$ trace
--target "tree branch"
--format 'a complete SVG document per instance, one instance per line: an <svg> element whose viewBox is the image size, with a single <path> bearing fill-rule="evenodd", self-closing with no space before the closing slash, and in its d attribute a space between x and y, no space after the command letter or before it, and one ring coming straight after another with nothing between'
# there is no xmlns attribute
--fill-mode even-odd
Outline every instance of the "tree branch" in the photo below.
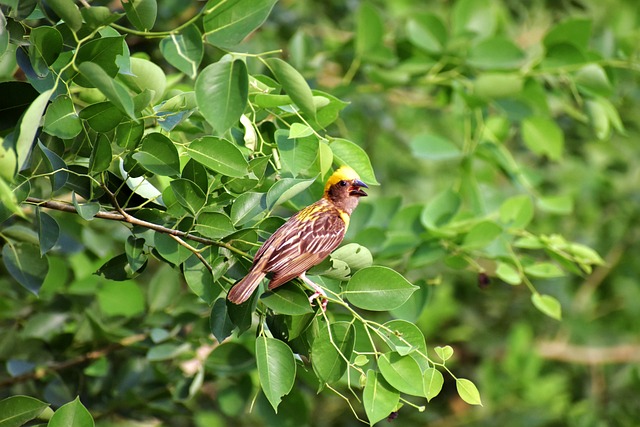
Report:
<svg viewBox="0 0 640 427"><path fill-rule="evenodd" d="M621 363L629 363L640 362L640 347L637 345L626 344L609 347L593 347L572 345L566 342L550 341L544 341L537 344L536 348L539 355L546 359L550 359L570 363L590 365L595 365Z"/></svg>
<svg viewBox="0 0 640 427"><path fill-rule="evenodd" d="M122 213L107 211L100 211L94 216L97 218L110 220L128 223L137 226L139 226L180 238L190 240L207 245L211 245L224 248L238 255L246 258L250 260L251 256L247 253L241 250L236 248L229 243L209 239L178 230L169 228L150 222L139 219L127 213ZM27 197L26 202L30 204L50 209L77 214L76 208L70 204L55 201L38 199L33 197Z"/></svg>

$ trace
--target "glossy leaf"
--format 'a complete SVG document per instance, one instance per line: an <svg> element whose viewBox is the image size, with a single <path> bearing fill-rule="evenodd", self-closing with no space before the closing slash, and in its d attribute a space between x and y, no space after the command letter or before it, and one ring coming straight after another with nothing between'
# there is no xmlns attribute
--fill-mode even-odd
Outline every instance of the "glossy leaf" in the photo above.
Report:
<svg viewBox="0 0 640 427"><path fill-rule="evenodd" d="M222 134L238 122L246 107L248 96L248 74L244 60L234 59L228 54L216 63L210 65L200 72L195 84L196 101L201 113L219 134Z"/></svg>
<svg viewBox="0 0 640 427"><path fill-rule="evenodd" d="M41 401L32 397L20 395L8 397L0 401L0 426L6 427L21 426L40 415L50 404Z"/></svg>
<svg viewBox="0 0 640 427"><path fill-rule="evenodd" d="M206 202L206 196L202 190L196 184L189 180L181 178L180 179L176 179L170 182L170 185L179 203L188 211L193 215L197 215L204 206Z"/></svg>
<svg viewBox="0 0 640 427"><path fill-rule="evenodd" d="M210 0L205 7L206 12L203 22L206 40L213 45L224 49L228 49L233 47L240 43L244 38L261 25L269 15L273 7L277 0L236 0L232 2L226 2L223 0Z"/></svg>
<svg viewBox="0 0 640 427"><path fill-rule="evenodd" d="M470 380L462 378L458 378L456 381L456 388L459 395L466 403L473 405L478 405L482 406L481 400L479 392L474 384Z"/></svg>
<svg viewBox="0 0 640 427"><path fill-rule="evenodd" d="M196 230L204 236L213 239L217 239L228 236L236 231L236 230L228 216L222 213L216 212L202 212L197 218Z"/></svg>
<svg viewBox="0 0 640 427"><path fill-rule="evenodd" d="M179 175L180 171L180 162L178 152L173 142L167 137L160 133L155 132L147 134L142 140L142 143L139 151L133 154L133 158L137 160L143 167L149 171L158 175L169 176Z"/></svg>
<svg viewBox="0 0 640 427"><path fill-rule="evenodd" d="M364 150L359 146L352 142L347 140L338 138L332 141L329 145L335 159L341 164L345 164L353 168L364 182L368 184L376 185L379 183L376 179L368 156Z"/></svg>
<svg viewBox="0 0 640 427"><path fill-rule="evenodd" d="M202 41L202 35L196 25L189 25L178 34L172 34L161 40L160 47L162 54L168 62L191 78L195 78L197 74L198 68L203 58L204 48Z"/></svg>
<svg viewBox="0 0 640 427"><path fill-rule="evenodd" d="M105 171L110 167L112 159L112 152L111 143L106 136L102 135L97 138L93 145L89 162L89 170L92 172L97 173Z"/></svg>
<svg viewBox="0 0 640 427"><path fill-rule="evenodd" d="M229 318L226 305L225 298L218 298L212 306L209 321L211 332L219 343L221 343L230 336L235 327Z"/></svg>
<svg viewBox="0 0 640 427"><path fill-rule="evenodd" d="M75 110L72 99L67 96L58 96L47 109L44 119L44 131L49 134L64 139L69 139L75 137L81 132L82 128L81 122Z"/></svg>
<svg viewBox="0 0 640 427"><path fill-rule="evenodd" d="M418 288L410 283L400 274L386 267L374 266L359 270L352 277L348 284L344 293L351 304L363 309L377 311L385 311L394 309L406 302L413 292Z"/></svg>
<svg viewBox="0 0 640 427"><path fill-rule="evenodd" d="M32 149L40 121L53 90L49 90L42 93L31 103L19 121L18 134L16 142L16 150L18 166L18 171L22 170Z"/></svg>
<svg viewBox="0 0 640 427"><path fill-rule="evenodd" d="M392 387L388 383L380 373L371 369L366 372L366 383L363 392L363 405L369 421L371 425L388 417L396 408L399 402L400 394Z"/></svg>
<svg viewBox="0 0 640 427"><path fill-rule="evenodd" d="M306 115L311 118L315 118L316 114L316 109L311 90L308 84L302 75L288 63L278 58L271 58L267 60L267 64L287 94L293 101L298 108Z"/></svg>
<svg viewBox="0 0 640 427"><path fill-rule="evenodd" d="M93 219L100 209L100 204L96 202L92 202L80 203L77 199L75 191L72 195L72 201L75 208L79 216L88 221Z"/></svg>
<svg viewBox="0 0 640 427"><path fill-rule="evenodd" d="M422 372L416 360L409 356L402 356L394 352L382 354L378 360L378 366L382 374L389 384L402 393L409 394L415 396L425 396L422 378Z"/></svg>
<svg viewBox="0 0 640 427"><path fill-rule="evenodd" d="M292 173L294 177L302 172L307 170L312 166L318 155L318 141L314 138L292 139L285 130L277 130L274 135L283 165Z"/></svg>
<svg viewBox="0 0 640 427"><path fill-rule="evenodd" d="M420 329L413 323L403 320L397 319L385 323L380 331L385 337L386 341L390 346L392 350L397 352L399 355L404 356L417 351L421 352L426 355L427 349L424 335Z"/></svg>
<svg viewBox="0 0 640 427"><path fill-rule="evenodd" d="M306 293L296 286L284 286L267 292L261 296L261 302L276 313L294 316L302 315L313 312Z"/></svg>
<svg viewBox="0 0 640 427"><path fill-rule="evenodd" d="M423 382L424 392L427 399L429 401L438 395L442 389L444 383L444 379L442 373L434 367L430 367L425 370L423 374Z"/></svg>
<svg viewBox="0 0 640 427"><path fill-rule="evenodd" d="M119 109L133 119L135 118L133 101L128 91L118 82L112 79L100 65L92 62L83 62L78 67L81 73L91 84L97 88Z"/></svg>
<svg viewBox="0 0 640 427"><path fill-rule="evenodd" d="M192 142L186 149L190 157L213 171L227 176L240 178L246 176L248 164L241 152L235 145L224 139L209 136L200 138Z"/></svg>
<svg viewBox="0 0 640 427"><path fill-rule="evenodd" d="M157 14L157 5L156 0L129 0L121 2L126 14L127 18L136 29L143 31L148 31L153 28Z"/></svg>
<svg viewBox="0 0 640 427"><path fill-rule="evenodd" d="M344 322L336 322L329 326L330 332L326 325L322 325L318 333L313 342L311 349L311 359L313 368L319 380L325 383L333 383L339 380L345 374L347 367L347 362L353 350L355 342L354 329L351 324Z"/></svg>
<svg viewBox="0 0 640 427"><path fill-rule="evenodd" d="M275 183L268 191L266 197L266 203L269 210L289 200L306 189L315 182L315 179L303 180L304 179L283 178Z"/></svg>
<svg viewBox="0 0 640 427"><path fill-rule="evenodd" d="M293 353L289 347L283 342L276 339L261 336L256 339L256 359L260 381L260 385L267 398L276 412L283 396L289 393L293 387L295 378L296 366Z"/></svg>
<svg viewBox="0 0 640 427"><path fill-rule="evenodd" d="M35 217L38 219L38 231L40 247L40 255L42 256L51 250L58 242L60 234L60 228L56 220L45 212L38 210Z"/></svg>
<svg viewBox="0 0 640 427"><path fill-rule="evenodd" d="M74 31L78 31L82 26L82 16L78 7L73 0L47 0L47 5Z"/></svg>
<svg viewBox="0 0 640 427"><path fill-rule="evenodd" d="M26 243L18 243L11 245L5 244L2 249L2 259L7 270L12 277L26 289L37 296L43 284L49 270L49 263L47 257L40 255L40 251L36 246Z"/></svg>

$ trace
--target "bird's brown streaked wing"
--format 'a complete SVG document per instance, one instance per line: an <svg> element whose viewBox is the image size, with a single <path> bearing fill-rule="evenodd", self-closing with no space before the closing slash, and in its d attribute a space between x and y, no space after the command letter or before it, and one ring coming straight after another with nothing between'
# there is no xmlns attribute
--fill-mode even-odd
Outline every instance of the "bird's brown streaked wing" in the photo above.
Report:
<svg viewBox="0 0 640 427"><path fill-rule="evenodd" d="M319 263L337 247L343 239L346 229L345 223L339 215L331 211L310 220L302 221L295 225L300 230L296 233L289 233L288 238L282 241L269 260L265 268L269 272L273 273L272 280L269 286L271 289L293 278L298 276Z"/></svg>

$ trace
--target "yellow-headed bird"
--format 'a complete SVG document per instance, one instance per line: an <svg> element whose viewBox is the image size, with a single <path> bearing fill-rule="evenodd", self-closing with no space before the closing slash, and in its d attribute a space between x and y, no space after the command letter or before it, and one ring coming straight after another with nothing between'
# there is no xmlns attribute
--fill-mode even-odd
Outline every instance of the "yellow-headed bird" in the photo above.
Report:
<svg viewBox="0 0 640 427"><path fill-rule="evenodd" d="M343 165L333 173L326 183L323 196L321 199L297 213L278 229L265 242L256 254L251 269L247 275L230 290L228 298L231 302L239 304L247 300L253 293L265 276L270 276L269 289L273 289L297 277L299 277L316 292L310 298L310 302L320 296L327 297L323 290L305 276L306 271L318 264L332 252L342 242L348 226L351 214L358 204L360 197L368 195L361 188L369 188L352 168ZM323 298L321 307L325 310L327 299Z"/></svg>

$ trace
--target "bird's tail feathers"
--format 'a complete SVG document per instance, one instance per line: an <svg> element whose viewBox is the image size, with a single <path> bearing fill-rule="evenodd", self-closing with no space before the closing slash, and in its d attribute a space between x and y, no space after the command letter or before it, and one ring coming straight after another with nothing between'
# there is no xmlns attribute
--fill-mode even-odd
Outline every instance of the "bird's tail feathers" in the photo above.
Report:
<svg viewBox="0 0 640 427"><path fill-rule="evenodd" d="M251 296L262 280L267 274L259 269L254 268L240 281L232 287L228 294L228 298L232 303L239 304L243 303Z"/></svg>

